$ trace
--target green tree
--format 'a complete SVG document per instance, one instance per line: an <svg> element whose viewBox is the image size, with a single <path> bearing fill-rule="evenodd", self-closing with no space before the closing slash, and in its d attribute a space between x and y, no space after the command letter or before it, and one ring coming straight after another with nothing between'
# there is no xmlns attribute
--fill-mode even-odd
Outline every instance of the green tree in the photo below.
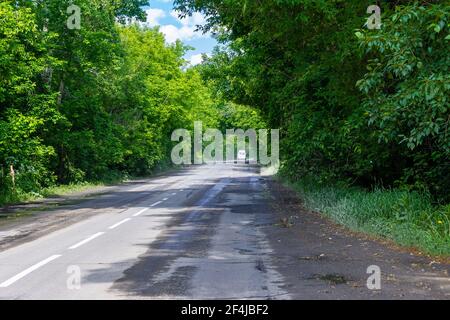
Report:
<svg viewBox="0 0 450 320"><path fill-rule="evenodd" d="M177 8L187 15L199 10L205 14L208 22L202 30L216 32L223 44L208 61L204 76L212 81L224 98L239 104L249 105L260 109L269 126L281 128L284 172L294 178L312 175L321 180L340 180L365 186L382 185L386 186L399 185L428 190L441 199L448 201L448 175L450 171L448 157L448 124L449 120L448 95L448 3L444 1L423 2L409 1L378 1L383 13L381 30L368 30L364 27L367 17L366 8L374 3L367 1L329 1L291 0L263 1L176 0Z"/></svg>

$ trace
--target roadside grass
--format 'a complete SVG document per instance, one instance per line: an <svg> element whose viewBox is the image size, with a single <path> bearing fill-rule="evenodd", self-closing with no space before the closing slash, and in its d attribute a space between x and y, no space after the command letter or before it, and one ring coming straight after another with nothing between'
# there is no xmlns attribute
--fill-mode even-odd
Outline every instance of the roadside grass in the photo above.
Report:
<svg viewBox="0 0 450 320"><path fill-rule="evenodd" d="M13 204L19 204L36 201L42 199L52 197L60 197L101 187L118 184L129 180L131 178L127 175L114 172L97 181L80 181L75 183L63 184L58 184L32 191L25 192L19 186L15 191L9 190L0 194L0 207Z"/></svg>
<svg viewBox="0 0 450 320"><path fill-rule="evenodd" d="M352 230L391 240L400 245L408 247L414 247L428 254L449 257L450 253L450 204L438 206L433 205L430 199L427 195L396 189L376 189L372 191L367 191L360 188L324 185L319 184L310 179L294 182L290 182L281 177L283 182L298 192L304 203L306 208L322 213L337 222L348 227Z"/></svg>
<svg viewBox="0 0 450 320"><path fill-rule="evenodd" d="M43 188L37 191L31 192L24 192L19 189L14 192L10 192L0 193L0 207L13 204L25 203L51 197L59 197L102 187L115 185L136 179L152 177L159 174L167 172L173 169L177 169L179 167L165 164L161 164L160 166L154 169L152 173L145 176L133 176L115 171L113 171L106 175L99 181L83 181L75 183L54 185L49 187Z"/></svg>
<svg viewBox="0 0 450 320"><path fill-rule="evenodd" d="M18 191L14 193L10 193L1 197L0 198L0 206L17 203L21 203L30 202L45 198L52 197L57 197L67 195L73 193L81 192L99 187L105 186L107 183L99 182L80 182L80 183L64 185L57 185L42 189L37 192L24 192Z"/></svg>
<svg viewBox="0 0 450 320"><path fill-rule="evenodd" d="M81 183L65 185L58 185L43 189L40 193L40 196L44 198L48 197L57 196L63 196L68 194L86 191L90 189L94 189L98 187L102 187L107 185L106 183L102 182L90 183L92 182L85 182Z"/></svg>

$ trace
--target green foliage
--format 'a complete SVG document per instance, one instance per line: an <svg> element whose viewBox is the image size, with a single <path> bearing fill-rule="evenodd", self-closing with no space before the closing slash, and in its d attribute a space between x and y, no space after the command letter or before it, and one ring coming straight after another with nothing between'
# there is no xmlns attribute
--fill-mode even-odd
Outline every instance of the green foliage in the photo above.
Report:
<svg viewBox="0 0 450 320"><path fill-rule="evenodd" d="M360 31L360 45L370 57L367 67L368 71L362 79L358 81L358 87L367 95L362 101L367 112L366 116L375 136L380 143L394 144L403 150L402 155L409 163L404 169L401 182L427 188L434 193L446 197L450 186L450 171L448 154L450 154L450 135L448 131L449 120L450 74L450 57L448 53L448 18L450 11L450 5L430 5L426 7L416 4L408 6L398 6L395 11L385 23L382 31L376 33Z"/></svg>
<svg viewBox="0 0 450 320"><path fill-rule="evenodd" d="M179 10L187 14L200 10L208 16L208 23L203 29L216 32L223 43L203 67L203 76L214 85L219 96L238 103L258 108L269 125L281 129L282 175L294 184L309 208L317 210L354 229L394 240L400 244L418 246L430 253L450 255L450 206L440 204L450 202L450 144L448 128L450 123L449 86L448 16L450 8L448 1L377 1L382 11L382 29L369 30L365 27L367 7L374 2L355 0L343 1L281 0L262 1L176 0Z"/></svg>
<svg viewBox="0 0 450 320"><path fill-rule="evenodd" d="M420 2L411 1L378 1L383 13L381 30L368 30L364 26L368 15L366 11L371 1L356 1L269 0L262 3L253 1L177 0L178 9L187 14L200 10L208 16L208 23L203 29L217 32L224 46L218 47L204 68L204 77L214 84L220 96L239 104L248 105L258 108L269 125L281 129L283 171L295 180L313 174L321 181L342 181L367 187L382 186L397 186L411 190L430 191L435 201L448 202L450 185L449 136L448 129L450 118L449 106L448 1Z"/></svg>
<svg viewBox="0 0 450 320"><path fill-rule="evenodd" d="M9 175L11 164L15 169L16 189L26 192L34 191L41 187L53 183L54 175L48 170L49 162L55 154L53 148L43 143L40 133L45 132L47 128L61 120L63 116L55 109L54 95L39 88L40 77L47 67L55 64L56 59L46 56L46 47L51 39L51 35L43 35L39 33L34 14L30 8L21 8L15 9L9 1L0 3L0 147L0 198L6 196L14 186Z"/></svg>
<svg viewBox="0 0 450 320"><path fill-rule="evenodd" d="M197 71L193 70L181 71L185 62L182 58L186 49L180 42L166 47L163 36L156 29L142 30L137 27L120 28L120 34L125 50L125 62L119 71L114 73L120 75L115 96L119 98L115 103L113 113L117 112L124 131L123 137L124 153L124 169L133 174L143 174L150 173L152 169L168 162L171 149L173 145L169 138L174 129L183 128L190 129L195 121L202 120L206 126L215 127L217 115L213 107L213 103L210 92L204 84Z"/></svg>
<svg viewBox="0 0 450 320"><path fill-rule="evenodd" d="M185 68L186 61L182 58L188 48L179 42L173 45L166 44L163 35L156 29L148 29L132 25L124 26L116 23L116 19L123 22L133 18L143 20L145 16L141 8L148 1L138 0L81 0L76 2L82 12L81 29L67 29L67 8L73 1L59 0L38 1L22 0L18 1L1 1L0 9L0 203L15 201L51 190L56 182L69 184L114 179L129 175L145 175L168 165L172 144L170 137L174 129L192 127L194 121L200 120L210 127L217 127L219 114L210 89L203 81L198 70ZM14 171L14 182L10 173L11 165Z"/></svg>
<svg viewBox="0 0 450 320"><path fill-rule="evenodd" d="M227 129L241 129L245 130L252 129L258 130L259 129L266 129L267 127L259 112L259 110L248 106L238 105L231 102L223 102L218 108L220 111L220 117L221 121L219 127L223 133Z"/></svg>

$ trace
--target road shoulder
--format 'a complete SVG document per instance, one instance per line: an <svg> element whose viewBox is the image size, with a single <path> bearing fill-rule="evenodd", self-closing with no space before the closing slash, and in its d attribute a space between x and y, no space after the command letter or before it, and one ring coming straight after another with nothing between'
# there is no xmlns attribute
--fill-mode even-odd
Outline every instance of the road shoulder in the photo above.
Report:
<svg viewBox="0 0 450 320"><path fill-rule="evenodd" d="M381 242L361 234L357 234L337 225L321 215L304 209L296 193L273 179L268 179L268 195L271 201L274 214L274 224L263 228L274 250L273 262L286 281L286 285L294 299L450 299L450 265L442 261L436 261L431 258L414 254L405 249L394 248L387 242ZM379 266L381 270L381 290L369 290L366 285L368 277L367 268L373 265Z"/></svg>

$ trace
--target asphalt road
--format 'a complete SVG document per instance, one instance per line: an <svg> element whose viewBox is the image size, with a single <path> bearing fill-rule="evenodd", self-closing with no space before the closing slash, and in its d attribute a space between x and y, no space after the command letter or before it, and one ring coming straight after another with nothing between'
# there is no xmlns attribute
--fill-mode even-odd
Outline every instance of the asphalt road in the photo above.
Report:
<svg viewBox="0 0 450 320"><path fill-rule="evenodd" d="M267 178L261 176L257 167L227 164L221 165L194 167L167 175L119 187L111 192L45 213L30 220L3 227L3 235L10 233L11 237L4 237L0 253L0 299L267 299L326 298L449 298L448 265L430 264L424 257L410 258L421 262L418 269L411 268L401 257L412 255L397 252L382 245L369 242L370 246L399 258L394 273L410 276L408 281L387 285L385 291L372 292L364 286L367 276L365 268L377 261L365 251L346 252L349 247L338 236L325 255L327 241L315 238L326 234L315 229L321 223L320 216L297 226L304 229L282 228L279 223L280 219L270 202L280 201L270 195L270 184ZM341 251L354 256L336 261L321 259ZM317 276L322 269L337 266L329 278ZM416 286L419 276L429 277L426 288ZM355 245L362 240L346 236L346 240ZM386 270L386 257L380 257L378 261ZM308 235L306 229L312 232L305 241L296 234ZM301 274L316 263L308 275ZM349 279L335 277L346 272ZM352 258L357 259L360 264L352 264Z"/></svg>
<svg viewBox="0 0 450 320"><path fill-rule="evenodd" d="M90 201L90 205L100 213L86 219L30 241L0 252L0 299L95 299L148 298L265 298L272 297L288 298L289 294L278 287L281 278L264 257L270 249L264 242L264 236L254 227L256 210L247 210L255 200L255 196L262 186L256 169L243 166L221 165L222 166L200 167L176 173L133 188L128 187L114 194L101 196L99 200ZM219 199L241 205L241 210L235 211L218 204ZM224 189L234 186L241 186L242 193L224 194ZM120 203L122 210L118 213L115 205L118 199L133 199L134 204ZM258 264L266 269L262 272L256 269Z"/></svg>

